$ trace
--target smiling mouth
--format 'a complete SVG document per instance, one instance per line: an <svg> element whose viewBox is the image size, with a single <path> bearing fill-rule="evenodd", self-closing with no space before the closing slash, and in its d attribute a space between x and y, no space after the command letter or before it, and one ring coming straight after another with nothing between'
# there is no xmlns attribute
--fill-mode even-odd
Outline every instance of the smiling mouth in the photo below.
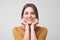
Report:
<svg viewBox="0 0 60 40"><path fill-rule="evenodd" d="M34 19L28 19L28 21L32 21Z"/></svg>
<svg viewBox="0 0 60 40"><path fill-rule="evenodd" d="M30 22L33 20L28 20Z"/></svg>

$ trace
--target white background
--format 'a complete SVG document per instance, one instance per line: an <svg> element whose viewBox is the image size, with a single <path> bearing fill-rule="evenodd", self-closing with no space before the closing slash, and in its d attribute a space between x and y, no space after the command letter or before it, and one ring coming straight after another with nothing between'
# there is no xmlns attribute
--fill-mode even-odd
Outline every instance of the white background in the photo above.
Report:
<svg viewBox="0 0 60 40"><path fill-rule="evenodd" d="M60 40L60 0L0 0L0 40L14 40L13 32L12 31L15 26L20 26L21 18L21 13L23 6L27 3L34 3L37 7L39 14L39 21L40 19L39 24L40 26L44 26L48 28L47 40Z"/></svg>

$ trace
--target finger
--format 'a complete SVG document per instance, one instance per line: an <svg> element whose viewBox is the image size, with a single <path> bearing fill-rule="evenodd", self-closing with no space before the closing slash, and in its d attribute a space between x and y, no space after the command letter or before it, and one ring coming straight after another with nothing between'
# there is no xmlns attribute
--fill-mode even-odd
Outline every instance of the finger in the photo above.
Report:
<svg viewBox="0 0 60 40"><path fill-rule="evenodd" d="M22 19L22 20L21 24L25 25L26 24L25 19Z"/></svg>
<svg viewBox="0 0 60 40"><path fill-rule="evenodd" d="M38 20L36 19L35 18L34 24L38 24Z"/></svg>
<svg viewBox="0 0 60 40"><path fill-rule="evenodd" d="M36 20L37 24L39 22L37 18Z"/></svg>
<svg viewBox="0 0 60 40"><path fill-rule="evenodd" d="M35 19L34 17L32 21L35 22L36 17Z"/></svg>
<svg viewBox="0 0 60 40"><path fill-rule="evenodd" d="M39 22L37 18L36 21L37 22Z"/></svg>
<svg viewBox="0 0 60 40"><path fill-rule="evenodd" d="M34 18L33 21L36 22L37 20L37 18Z"/></svg>

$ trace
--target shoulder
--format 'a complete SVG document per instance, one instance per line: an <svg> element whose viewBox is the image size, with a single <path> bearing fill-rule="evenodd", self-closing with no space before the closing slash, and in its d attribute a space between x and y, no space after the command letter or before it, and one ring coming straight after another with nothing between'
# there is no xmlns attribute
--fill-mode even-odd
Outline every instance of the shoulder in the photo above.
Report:
<svg viewBox="0 0 60 40"><path fill-rule="evenodd" d="M47 27L42 27L40 28L44 31L48 31Z"/></svg>
<svg viewBox="0 0 60 40"><path fill-rule="evenodd" d="M19 37L24 35L24 30L20 27L22 26L16 26L18 27L14 27L12 31L14 36L18 38L19 38Z"/></svg>
<svg viewBox="0 0 60 40"><path fill-rule="evenodd" d="M15 31L19 31L23 30L22 26L15 26L13 29L13 33Z"/></svg>
<svg viewBox="0 0 60 40"><path fill-rule="evenodd" d="M46 27L38 26L37 29L38 30L41 32L48 32L48 28Z"/></svg>

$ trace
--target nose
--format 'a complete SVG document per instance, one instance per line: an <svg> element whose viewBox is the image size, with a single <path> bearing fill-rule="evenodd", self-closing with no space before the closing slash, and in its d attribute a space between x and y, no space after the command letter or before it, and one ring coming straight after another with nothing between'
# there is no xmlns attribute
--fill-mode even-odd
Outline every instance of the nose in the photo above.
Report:
<svg viewBox="0 0 60 40"><path fill-rule="evenodd" d="M28 16L30 19L32 17L30 13Z"/></svg>

